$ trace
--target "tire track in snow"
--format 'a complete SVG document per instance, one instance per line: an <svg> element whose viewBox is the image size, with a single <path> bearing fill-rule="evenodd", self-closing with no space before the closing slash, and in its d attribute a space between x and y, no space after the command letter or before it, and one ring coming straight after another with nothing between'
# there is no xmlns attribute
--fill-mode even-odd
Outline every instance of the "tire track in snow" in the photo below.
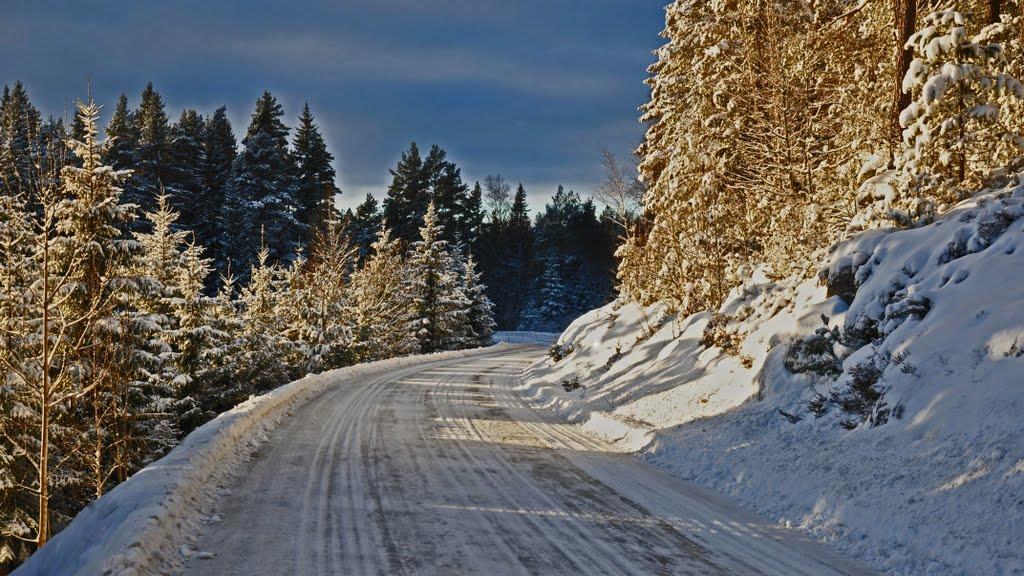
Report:
<svg viewBox="0 0 1024 576"><path fill-rule="evenodd" d="M191 559L185 573L199 575L304 574L636 574L859 574L855 569L830 570L829 563L846 566L822 547L807 547L722 501L624 454L609 454L610 446L572 427L545 419L517 397L514 386L519 371L543 351L520 346L461 360L428 363L330 389L294 411L217 506L224 521L208 527L196 548L218 552L212 560Z"/></svg>

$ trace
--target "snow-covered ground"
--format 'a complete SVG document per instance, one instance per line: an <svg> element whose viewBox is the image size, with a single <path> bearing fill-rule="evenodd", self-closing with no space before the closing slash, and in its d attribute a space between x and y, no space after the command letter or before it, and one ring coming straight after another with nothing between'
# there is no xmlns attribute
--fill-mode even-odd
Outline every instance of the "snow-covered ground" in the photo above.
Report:
<svg viewBox="0 0 1024 576"><path fill-rule="evenodd" d="M520 331L499 331L494 333L493 340L496 343L523 344L531 344L550 345L557 341L559 334L546 332Z"/></svg>
<svg viewBox="0 0 1024 576"><path fill-rule="evenodd" d="M771 520L801 528L880 569L896 574L1024 574L1024 193L1019 187L967 201L936 223L916 230L868 232L836 248L822 277L853 300L848 304L814 280L770 282L758 274L723 305L712 330L710 312L677 319L658 309L617 302L578 318L559 339L561 361L549 357L528 369L520 391L536 405L613 440L666 470L741 500ZM842 398L853 378L867 375L878 377L873 388L885 394L864 421L825 401L823 414L811 410L815 399ZM843 344L828 345L838 356L790 357L791 369L807 359L834 363L837 371L795 374L785 367L792 344L815 334L827 340L822 315Z"/></svg>
<svg viewBox="0 0 1024 576"><path fill-rule="evenodd" d="M235 574L325 575L342 574L541 574L722 576L726 575L790 576L867 575L871 572L792 531L767 523L724 498L640 462L574 427L550 421L528 407L511 391L523 369L545 354L541 346L505 346L485 355L390 371L349 386L336 386L299 407L275 431L214 507L214 520L184 544L187 559L180 573L196 576Z"/></svg>
<svg viewBox="0 0 1024 576"><path fill-rule="evenodd" d="M329 388L355 383L400 368L488 353L492 348L393 359L311 375L241 404L191 433L180 445L163 458L142 470L82 511L69 526L58 534L14 573L18 576L68 576L162 574L176 569L185 552L178 547L202 525L210 521L208 511L232 476L267 437L268 433L295 407Z"/></svg>

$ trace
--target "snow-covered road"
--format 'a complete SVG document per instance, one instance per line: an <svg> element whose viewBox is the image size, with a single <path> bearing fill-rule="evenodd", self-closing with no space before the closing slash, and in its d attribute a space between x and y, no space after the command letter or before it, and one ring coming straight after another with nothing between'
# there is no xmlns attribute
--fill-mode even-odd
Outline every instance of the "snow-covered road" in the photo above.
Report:
<svg viewBox="0 0 1024 576"><path fill-rule="evenodd" d="M788 575L868 574L865 570L795 533L765 523L713 493L674 478L569 426L551 422L522 403L510 390L521 370L544 353L541 347L504 346L489 354L399 369L357 384L330 387L286 418L217 503L215 518L186 550L185 574L211 575L436 574L771 574Z"/></svg>

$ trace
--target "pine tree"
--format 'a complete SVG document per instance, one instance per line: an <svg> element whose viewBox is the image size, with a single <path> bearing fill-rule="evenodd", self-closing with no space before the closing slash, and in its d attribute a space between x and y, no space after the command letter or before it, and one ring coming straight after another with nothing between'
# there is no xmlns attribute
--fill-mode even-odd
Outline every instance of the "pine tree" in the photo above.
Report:
<svg viewBox="0 0 1024 576"><path fill-rule="evenodd" d="M335 223L325 230L320 231L314 241L309 262L297 261L288 272L288 297L283 301L280 316L285 326L285 335L302 352L303 358L302 372L320 372L348 365L353 362L351 325L346 313L349 295L347 285L357 254L341 224Z"/></svg>
<svg viewBox="0 0 1024 576"><path fill-rule="evenodd" d="M205 124L203 135L203 149L202 188L200 196L196 200L195 210L197 218L194 228L196 243L206 247L217 271L223 276L227 276L227 224L229 216L227 212L227 193L230 182L232 168L236 155L236 140L230 123L227 118L225 107L219 107Z"/></svg>
<svg viewBox="0 0 1024 576"><path fill-rule="evenodd" d="M903 181L900 197L891 206L890 216L902 223L931 220L935 212L959 200L980 187L993 170L1004 167L1019 157L1024 149L1024 131L1003 119L1008 111L1020 112L1024 98L1024 85L1009 73L1002 44L1009 30L1002 23L989 25L972 37L967 35L968 17L953 9L946 9L928 15L924 20L924 27L910 38L908 45L912 47L915 55L903 83L903 89L914 97L899 120L905 127L903 152L900 159Z"/></svg>
<svg viewBox="0 0 1024 576"><path fill-rule="evenodd" d="M40 125L40 114L30 102L26 91L22 83L18 80L9 91L5 85L0 102L0 193L11 195L20 193L27 196L33 187L31 181L34 172L33 159L34 150L38 145Z"/></svg>
<svg viewBox="0 0 1024 576"><path fill-rule="evenodd" d="M416 240L418 227L429 201L429 183L425 177L424 162L414 141L407 152L403 152L402 156L395 169L391 169L392 180L383 203L383 209L385 224L393 233L395 238L408 243Z"/></svg>
<svg viewBox="0 0 1024 576"><path fill-rule="evenodd" d="M151 224L151 232L135 234L142 251L136 266L142 285L137 306L139 318L148 324L138 330L149 335L149 346L156 362L151 373L154 380L153 413L168 415L151 437L158 441L153 451L158 452L168 447L171 440L180 435L180 431L193 429L202 419L202 409L196 396L197 376L203 369L202 363L211 336L206 317L210 303L202 293L204 282L210 271L209 261L202 257L202 249L189 240L191 233L177 229L178 215L170 206L168 195L158 197L157 211L145 215Z"/></svg>
<svg viewBox="0 0 1024 576"><path fill-rule="evenodd" d="M493 315L493 304L486 294L486 286L481 283L482 274L477 270L477 263L470 252L466 257L463 267L462 290L468 301L468 306L466 314L468 341L464 344L468 347L487 346L492 343L493 333L495 326Z"/></svg>
<svg viewBox="0 0 1024 576"><path fill-rule="evenodd" d="M103 162L117 170L133 170L139 162L138 156L139 136L136 114L129 109L127 95L121 94L116 105L113 115L105 130L105 134L109 142L103 154ZM125 183L126 194L131 185L131 177Z"/></svg>
<svg viewBox="0 0 1024 576"><path fill-rule="evenodd" d="M83 420L89 424L85 432L90 489L97 498L104 493L111 480L125 478L146 459L149 424L140 414L150 413L147 368L149 355L143 344L130 303L136 284L130 267L136 251L135 243L124 238L121 231L134 219L131 208L120 203L121 191L119 185L128 174L102 164L101 155L105 143L99 141L97 123L100 107L91 102L79 106L79 115L85 128L84 141L71 140L71 145L82 166L64 168L63 182L69 198L65 205L59 229L66 237L61 256L76 259L81 251L82 267L72 278L76 291L68 305L86 320L74 330L88 345L81 360L84 366L82 388L88 391L88 402L79 407Z"/></svg>
<svg viewBox="0 0 1024 576"><path fill-rule="evenodd" d="M326 144L316 124L307 103L303 108L293 142L293 153L298 172L297 210L296 217L303 227L302 246L309 246L311 241L319 235L326 233L330 227L338 222L339 214L334 199L341 192L335 184L335 171L332 165L334 158L327 149Z"/></svg>
<svg viewBox="0 0 1024 576"><path fill-rule="evenodd" d="M420 232L420 240L412 244L409 260L410 287L413 303L413 316L421 352L427 353L458 348L460 343L458 332L463 315L468 305L448 244L443 238L443 230L438 220L436 209L430 202Z"/></svg>
<svg viewBox="0 0 1024 576"><path fill-rule="evenodd" d="M415 333L411 293L407 279L407 266L399 240L391 237L389 229L382 229L378 238L372 245L363 267L353 273L350 284L349 314L352 319L353 347L355 361L366 362L417 353L421 347Z"/></svg>
<svg viewBox="0 0 1024 576"><path fill-rule="evenodd" d="M31 295L27 293L38 270L34 261L33 234L26 206L19 195L0 195L0 364L8 375L4 384L0 385L0 566L4 566L17 559L24 559L32 550L19 538L30 538L35 520L32 512L35 502L21 487L32 485L31 466L26 463L28 451L34 447L36 436L31 433L36 420L36 412L25 408L26 392L24 384L16 375L27 367L25 357L32 347L31 340L33 330L28 320L34 316Z"/></svg>
<svg viewBox="0 0 1024 576"><path fill-rule="evenodd" d="M241 290L240 299L242 313L241 354L237 361L235 378L245 379L246 385L243 392L247 395L263 393L298 376L298 368L303 358L303 350L285 336L287 326L281 312L288 305L289 279L288 271L269 261L269 249L263 246L257 254L257 260L250 273L250 283Z"/></svg>
<svg viewBox="0 0 1024 576"><path fill-rule="evenodd" d="M233 263L241 270L247 271L258 260L253 241L261 235L269 242L266 246L267 264L291 263L300 253L303 225L296 217L297 205L296 201L297 187L294 167L287 143L288 128L280 121L283 114L281 106L270 92L265 92L257 102L246 137L242 141L243 149L234 162L233 173L227 200L229 216L226 236L231 243L228 253Z"/></svg>
<svg viewBox="0 0 1024 576"><path fill-rule="evenodd" d="M479 244L483 229L485 215L483 207L483 193L480 183L476 182L469 194L464 194L457 203L456 225L458 230L457 237L469 247L470 251L475 251L479 249Z"/></svg>
<svg viewBox="0 0 1024 576"><path fill-rule="evenodd" d="M171 127L167 158L166 177L163 193L169 195L170 206L180 215L176 225L180 229L193 231L202 224L207 214L201 211L204 183L205 152L203 143L205 126L203 118L194 109L186 108L182 112L178 121Z"/></svg>
<svg viewBox="0 0 1024 576"><path fill-rule="evenodd" d="M362 264L373 251L372 246L377 240L382 230L383 224L383 216L379 210L378 203L372 194L368 193L363 203L359 205L348 220L348 227L350 231L353 243L358 251L358 263Z"/></svg>
<svg viewBox="0 0 1024 576"><path fill-rule="evenodd" d="M138 135L137 163L133 170L131 185L125 192L125 200L138 206L141 211L148 212L154 209L157 197L166 185L168 164L169 136L170 132L163 98L154 88L150 81L141 94L140 104L136 116Z"/></svg>

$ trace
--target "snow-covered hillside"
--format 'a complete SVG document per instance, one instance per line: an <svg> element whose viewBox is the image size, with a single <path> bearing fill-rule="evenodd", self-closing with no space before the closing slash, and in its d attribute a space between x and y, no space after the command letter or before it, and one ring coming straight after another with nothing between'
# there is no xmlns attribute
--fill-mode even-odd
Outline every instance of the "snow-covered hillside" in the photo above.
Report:
<svg viewBox="0 0 1024 576"><path fill-rule="evenodd" d="M835 248L820 280L770 282L761 274L731 296L718 312L674 319L659 309L618 302L584 315L567 329L547 359L529 369L522 392L539 404L584 427L613 438L665 469L734 497L780 523L801 527L852 555L893 574L1024 574L1024 343L1024 186L967 200L934 224L913 230L868 232Z"/></svg>

